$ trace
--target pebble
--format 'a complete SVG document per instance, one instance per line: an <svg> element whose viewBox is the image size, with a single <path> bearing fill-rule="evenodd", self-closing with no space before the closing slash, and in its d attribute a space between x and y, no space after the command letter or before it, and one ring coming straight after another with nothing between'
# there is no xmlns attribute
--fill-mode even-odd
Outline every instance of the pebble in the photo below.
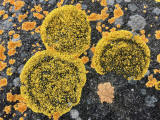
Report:
<svg viewBox="0 0 160 120"><path fill-rule="evenodd" d="M72 119L75 119L79 117L79 113L78 110L74 109L73 108L70 112L70 115Z"/></svg>

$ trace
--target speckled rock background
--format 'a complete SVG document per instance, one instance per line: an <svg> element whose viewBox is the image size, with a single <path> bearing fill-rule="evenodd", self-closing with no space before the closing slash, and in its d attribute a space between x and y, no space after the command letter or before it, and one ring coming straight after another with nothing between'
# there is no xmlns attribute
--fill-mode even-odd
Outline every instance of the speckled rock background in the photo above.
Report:
<svg viewBox="0 0 160 120"><path fill-rule="evenodd" d="M113 73L109 73L105 75L99 75L91 66L91 59L93 54L89 48L87 51L87 55L90 61L84 65L88 71L87 76L87 81L83 89L80 104L74 107L73 107L71 111L63 115L60 120L125 120L160 120L160 92L154 88L147 88L145 84L148 80L148 77L151 73L160 82L160 73L154 74L153 69L160 69L160 63L157 62L157 55L160 54L160 40L156 39L155 35L155 31L160 30L160 3L158 3L153 0L107 0L108 6L107 4L109 16L105 21L92 21L90 23L92 29L91 38L91 47L95 44L102 38L102 34L96 29L97 22L104 24L110 29L114 27L118 24L122 25L117 30L125 29L131 31L134 29L134 34L140 34L140 30L145 30L146 37L149 41L147 43L151 51L151 61L149 69L146 75L142 80L138 81L132 80L128 81L121 76L118 76ZM0 17L0 29L4 31L0 36L0 42L7 50L3 53L7 56L4 62L8 64L0 73L0 78L6 78L8 83L8 84L0 89L0 120L47 120L51 119L42 114L35 113L29 108L23 113L15 110L13 106L19 101L13 102L9 102L7 99L6 94L10 92L14 95L15 94L20 94L20 85L21 87L19 76L24 65L28 59L32 56L38 51L45 50L45 48L41 40L40 34L38 32L34 32L34 29L29 31L22 30L21 26L24 22L31 21L36 21L36 27L41 26L43 19L38 19L33 16L32 8L36 5L40 4L42 9L49 12L56 8L59 0L20 0L25 2L25 5L20 9L15 12L14 7L10 8L12 4L8 3L4 6L3 4L4 0L0 0L0 10L4 10L8 17L4 19L2 14ZM112 104L101 103L97 94L97 87L99 83L103 83L106 82L111 82L115 89L115 96L114 100ZM71 4L75 5L79 2L82 6L82 10L83 8L89 16L88 9L92 13L100 13L103 8L100 4L100 2L95 0L72 0L64 0L63 5ZM108 24L108 19L113 16L113 12L115 8L114 4L119 4L124 12L124 15L116 20L113 24ZM8 54L8 40L15 41L21 40L22 45L16 48L16 53L10 57ZM20 14L24 14L28 11L27 17L21 22L18 21L18 17ZM9 31L14 30L16 34L20 35L17 39L9 35ZM12 105L11 110L7 115L4 110L4 106ZM12 75L7 75L7 69L12 67ZM14 59L16 60L14 64L9 64L9 59ZM103 31L108 31L110 30L105 30L103 27ZM40 13L43 14L42 10Z"/></svg>

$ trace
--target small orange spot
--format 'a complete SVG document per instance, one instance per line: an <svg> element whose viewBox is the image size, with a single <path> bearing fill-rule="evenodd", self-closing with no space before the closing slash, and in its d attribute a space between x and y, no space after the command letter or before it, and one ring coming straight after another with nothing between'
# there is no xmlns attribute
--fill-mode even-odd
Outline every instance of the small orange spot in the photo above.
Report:
<svg viewBox="0 0 160 120"><path fill-rule="evenodd" d="M7 65L8 64L2 61L0 61L0 71L1 71L6 68Z"/></svg>
<svg viewBox="0 0 160 120"><path fill-rule="evenodd" d="M115 22L115 17L113 17L109 19L108 22L109 23L111 24Z"/></svg>
<svg viewBox="0 0 160 120"><path fill-rule="evenodd" d="M41 12L42 10L40 3L39 5L35 6L34 7L36 11L37 12Z"/></svg>
<svg viewBox="0 0 160 120"><path fill-rule="evenodd" d="M7 19L8 18L8 14L6 14L3 16L3 20Z"/></svg>
<svg viewBox="0 0 160 120"><path fill-rule="evenodd" d="M155 78L153 78L153 74L152 74L148 76L148 82L146 83L146 87L154 87L157 82L157 79Z"/></svg>
<svg viewBox="0 0 160 120"><path fill-rule="evenodd" d="M48 11L43 11L43 13L45 16L48 15Z"/></svg>
<svg viewBox="0 0 160 120"><path fill-rule="evenodd" d="M21 46L22 45L20 40L14 42L10 41L8 43L8 47L9 51L8 49L8 55L11 56L15 54L16 52L16 48Z"/></svg>
<svg viewBox="0 0 160 120"><path fill-rule="evenodd" d="M1 80L0 78L0 87L8 86L7 85L7 79L6 78L2 78Z"/></svg>
<svg viewBox="0 0 160 120"><path fill-rule="evenodd" d="M102 37L107 37L109 33L110 32L102 32Z"/></svg>
<svg viewBox="0 0 160 120"><path fill-rule="evenodd" d="M17 16L16 15L15 12L12 16L13 17Z"/></svg>
<svg viewBox="0 0 160 120"><path fill-rule="evenodd" d="M60 116L59 112L55 112L53 116L54 120L58 120Z"/></svg>
<svg viewBox="0 0 160 120"><path fill-rule="evenodd" d="M22 25L22 30L29 31L29 30L33 30L36 26L36 22L24 22Z"/></svg>
<svg viewBox="0 0 160 120"><path fill-rule="evenodd" d="M26 111L27 109L27 105L25 103L21 102L19 103L18 103L14 105L14 109L22 113Z"/></svg>
<svg viewBox="0 0 160 120"><path fill-rule="evenodd" d="M0 16L6 13L5 12L4 10L0 10Z"/></svg>
<svg viewBox="0 0 160 120"><path fill-rule="evenodd" d="M156 30L158 31L155 31L155 35L156 39L160 39L160 30Z"/></svg>
<svg viewBox="0 0 160 120"><path fill-rule="evenodd" d="M11 65L15 63L15 59L10 59L9 61L9 65L10 63Z"/></svg>
<svg viewBox="0 0 160 120"><path fill-rule="evenodd" d="M160 73L160 70L156 69L154 69L154 74Z"/></svg>
<svg viewBox="0 0 160 120"><path fill-rule="evenodd" d="M0 120L4 120L4 119L0 117Z"/></svg>
<svg viewBox="0 0 160 120"><path fill-rule="evenodd" d="M0 30L0 35L2 35L4 31L2 30Z"/></svg>
<svg viewBox="0 0 160 120"><path fill-rule="evenodd" d="M76 5L77 9L80 9L81 11L82 7L80 3L79 3L77 4Z"/></svg>
<svg viewBox="0 0 160 120"><path fill-rule="evenodd" d="M14 34L13 37L14 39L18 39L20 36L19 34Z"/></svg>
<svg viewBox="0 0 160 120"><path fill-rule="evenodd" d="M157 62L160 63L160 54L158 54L157 57Z"/></svg>
<svg viewBox="0 0 160 120"><path fill-rule="evenodd" d="M36 33L40 33L40 30L41 26L38 26L35 30Z"/></svg>
<svg viewBox="0 0 160 120"><path fill-rule="evenodd" d="M102 5L100 6L107 6L107 4L106 0L101 0L100 4Z"/></svg>
<svg viewBox="0 0 160 120"><path fill-rule="evenodd" d="M89 62L89 58L85 56L84 55L81 59L84 64L87 64L85 63Z"/></svg>
<svg viewBox="0 0 160 120"><path fill-rule="evenodd" d="M33 16L40 20L41 19L45 18L44 17L42 14L38 13L33 13Z"/></svg>
<svg viewBox="0 0 160 120"><path fill-rule="evenodd" d="M12 35L16 32L14 30L10 30L12 31L8 31L10 32L7 34Z"/></svg>
<svg viewBox="0 0 160 120"><path fill-rule="evenodd" d="M57 7L61 7L64 1L65 0L59 0L61 1L57 3Z"/></svg>
<svg viewBox="0 0 160 120"><path fill-rule="evenodd" d="M96 29L100 32L102 32L102 30L101 26L96 26Z"/></svg>
<svg viewBox="0 0 160 120"><path fill-rule="evenodd" d="M116 27L119 28L122 26L119 24L117 24Z"/></svg>
<svg viewBox="0 0 160 120"><path fill-rule="evenodd" d="M6 51L5 47L3 47L0 43L0 60L4 61L6 58L6 56L4 55L5 49Z"/></svg>
<svg viewBox="0 0 160 120"><path fill-rule="evenodd" d="M25 14L23 15L19 15L18 17L18 21L21 22L23 21L21 20L23 20L28 16Z"/></svg>
<svg viewBox="0 0 160 120"><path fill-rule="evenodd" d="M101 18L101 16L100 15L95 13L91 13L88 17L89 22L90 21L94 21L102 19Z"/></svg>
<svg viewBox="0 0 160 120"><path fill-rule="evenodd" d="M140 36L142 40L146 43L149 41L144 34Z"/></svg>
<svg viewBox="0 0 160 120"><path fill-rule="evenodd" d="M15 2L14 5L15 11L19 10L26 4L24 3L26 2L22 1L19 0Z"/></svg>
<svg viewBox="0 0 160 120"><path fill-rule="evenodd" d="M110 29L110 32L112 32L116 31L116 28L114 27Z"/></svg>
<svg viewBox="0 0 160 120"><path fill-rule="evenodd" d="M11 110L11 105L7 106L5 106L4 111L7 113L5 114L9 114Z"/></svg>

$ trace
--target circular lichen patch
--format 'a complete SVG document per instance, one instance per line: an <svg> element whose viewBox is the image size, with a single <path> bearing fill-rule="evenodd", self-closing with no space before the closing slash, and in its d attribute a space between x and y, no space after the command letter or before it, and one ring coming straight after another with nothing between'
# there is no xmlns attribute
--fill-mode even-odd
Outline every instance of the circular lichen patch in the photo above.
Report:
<svg viewBox="0 0 160 120"><path fill-rule="evenodd" d="M44 114L50 116L57 114L60 116L64 114L69 111L70 111L71 108L79 103L81 95L81 91L86 81L86 71L84 65L81 61L80 59L73 59L68 57L70 56L65 56L58 54L54 54L50 51L46 51L38 52L28 60L24 67L20 76L21 82L22 83L21 88L21 92L22 96L26 99L27 103L27 106L33 110L35 112L43 113Z"/></svg>
<svg viewBox="0 0 160 120"><path fill-rule="evenodd" d="M78 56L80 55L88 49L90 44L90 40L91 30L90 25L85 12L76 8L75 6L71 5L65 5L65 6L58 8L55 9L48 14L43 22L42 26L41 27L41 37L43 42L47 49L53 49L57 52L74 56Z"/></svg>
<svg viewBox="0 0 160 120"><path fill-rule="evenodd" d="M98 43L95 49L95 53L92 60L92 65L98 73L103 74L104 74L108 72L115 72L116 74L120 74L124 76L126 79L131 80L129 79L139 80L144 76L148 69L150 62L150 51L147 45L146 44L138 35L134 36L133 35L131 32L123 30L119 30L121 31L117 31L109 33L109 35L101 39Z"/></svg>

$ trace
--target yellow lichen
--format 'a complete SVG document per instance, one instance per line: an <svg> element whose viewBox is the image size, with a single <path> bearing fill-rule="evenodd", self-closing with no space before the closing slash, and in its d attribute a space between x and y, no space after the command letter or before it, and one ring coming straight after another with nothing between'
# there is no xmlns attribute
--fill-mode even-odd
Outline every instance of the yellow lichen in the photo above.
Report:
<svg viewBox="0 0 160 120"><path fill-rule="evenodd" d="M160 81L158 81L155 85L156 90L160 90Z"/></svg>
<svg viewBox="0 0 160 120"><path fill-rule="evenodd" d="M48 51L44 51L38 52L28 60L23 69L20 76L21 82L22 84L20 89L21 91L21 95L26 99L27 105L30 108L35 112L43 113L44 114L50 116L56 117L55 115L57 112L59 117L64 114L68 112L71 108L79 103L81 95L81 91L86 81L86 71L84 65L80 59L75 59L69 56L65 56L61 54L55 53L51 51L47 50Z"/></svg>
<svg viewBox="0 0 160 120"><path fill-rule="evenodd" d="M125 78L129 79L132 78L135 80L139 80L144 76L148 69L150 62L150 51L148 47L142 39L137 35L138 36L133 36L133 34L131 32L123 30L119 31L117 31L109 33L107 36L102 38L98 43L96 47L94 55L92 61L92 65L96 70L98 73L103 74L104 74L111 71L116 73L117 74L122 74Z"/></svg>
<svg viewBox="0 0 160 120"><path fill-rule="evenodd" d="M78 56L80 55L88 49L90 44L90 39L91 29L85 12L76 8L75 6L69 5L65 5L65 6L55 9L47 15L41 26L41 37L43 42L47 49L53 49L62 54L65 54L74 56Z"/></svg>
<svg viewBox="0 0 160 120"><path fill-rule="evenodd" d="M153 78L153 74L152 74L148 76L148 82L146 83L146 87L154 87L157 82L157 79L155 78Z"/></svg>
<svg viewBox="0 0 160 120"><path fill-rule="evenodd" d="M155 35L156 39L160 39L160 30L156 30L158 31L155 31Z"/></svg>

